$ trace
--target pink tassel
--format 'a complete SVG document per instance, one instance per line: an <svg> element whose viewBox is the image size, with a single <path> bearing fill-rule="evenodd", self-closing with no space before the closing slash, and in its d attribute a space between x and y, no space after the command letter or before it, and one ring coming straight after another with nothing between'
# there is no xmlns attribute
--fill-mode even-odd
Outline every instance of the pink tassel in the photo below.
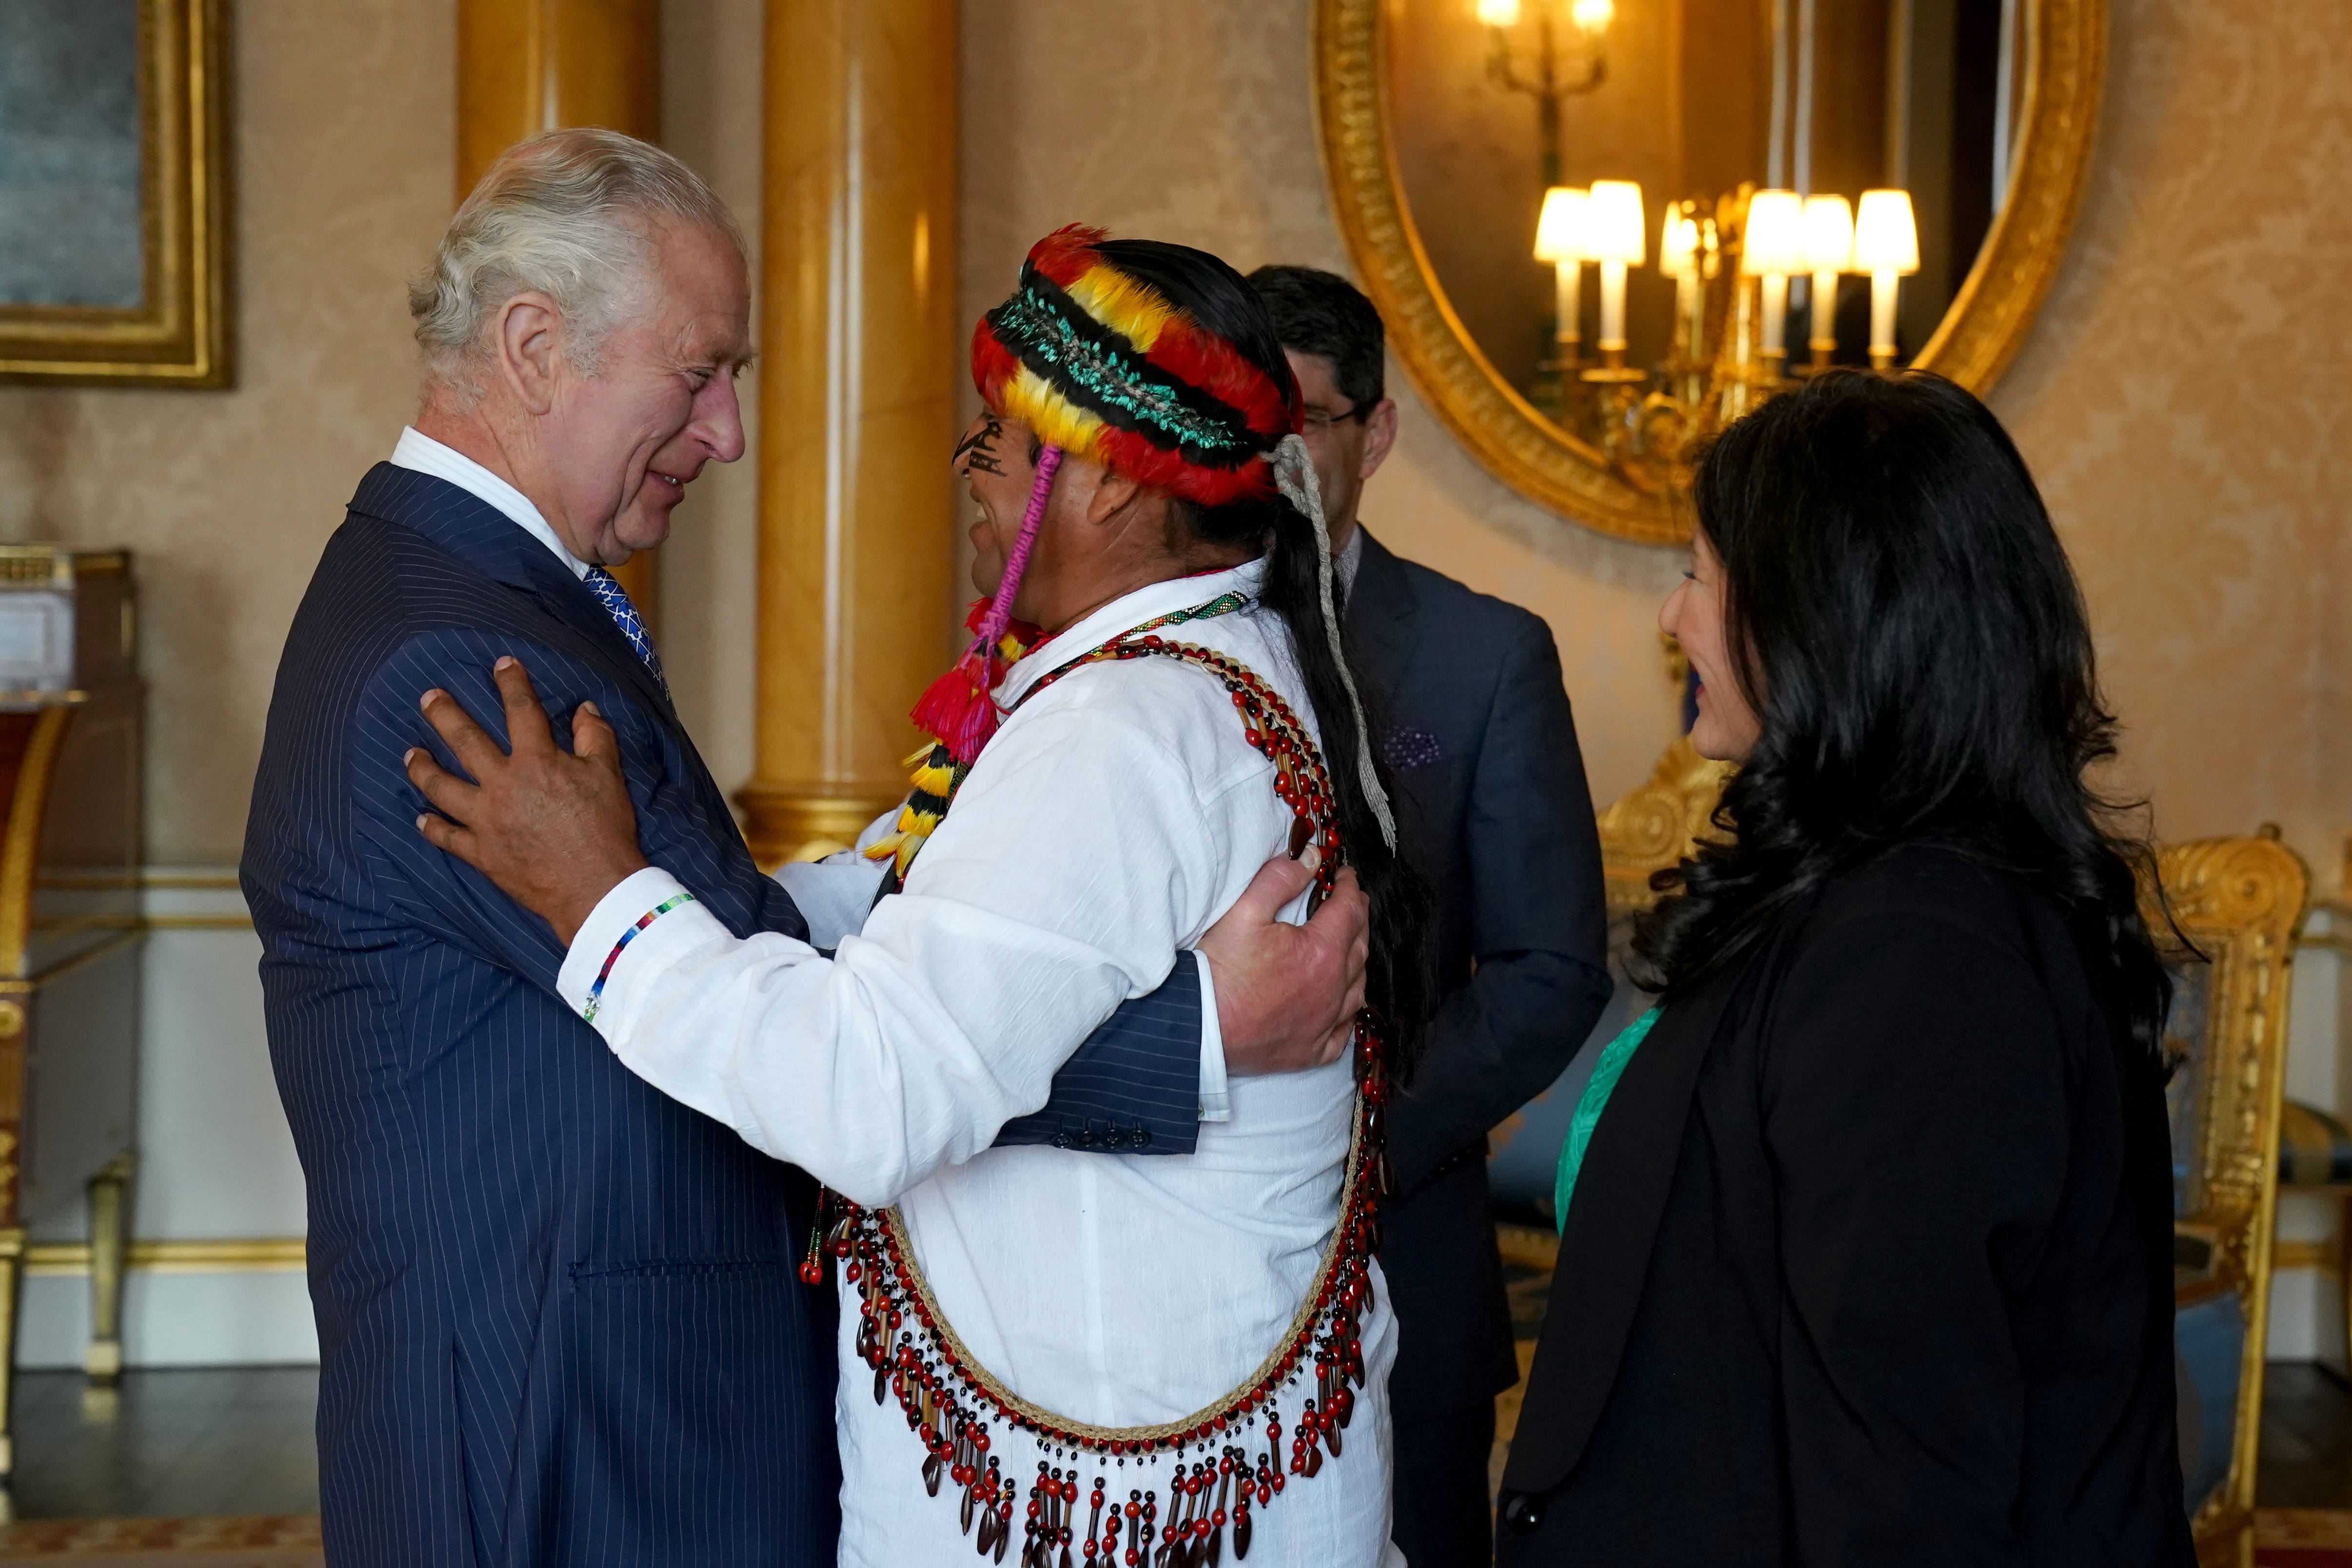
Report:
<svg viewBox="0 0 2352 1568"><path fill-rule="evenodd" d="M1047 444L1040 455L1033 490L1015 544L1008 555L1001 582L972 644L952 667L926 689L910 714L915 726L939 737L958 765L969 767L992 735L999 720L991 694L1003 666L997 647L1011 622L1012 611L1063 455L1060 447Z"/></svg>

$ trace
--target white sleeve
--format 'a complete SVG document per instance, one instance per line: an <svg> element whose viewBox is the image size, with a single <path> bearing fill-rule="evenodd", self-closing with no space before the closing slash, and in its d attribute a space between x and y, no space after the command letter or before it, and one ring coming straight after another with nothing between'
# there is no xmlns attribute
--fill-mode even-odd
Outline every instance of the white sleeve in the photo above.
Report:
<svg viewBox="0 0 2352 1568"><path fill-rule="evenodd" d="M575 938L559 982L565 998L583 1010L602 972L593 1022L625 1066L662 1092L730 1125L754 1148L797 1164L862 1205L886 1204L942 1166L964 1162L988 1146L1006 1121L1044 1106L1057 1070L1119 1002L1152 989L1238 888L1225 888L1234 858L1230 823L1203 805L1224 793L1187 770L1181 724L1156 735L1117 712L1074 710L1066 703L1024 716L999 734L918 859L907 891L883 903L828 963L804 943L765 933L740 941L697 903L687 902L642 925L647 913L684 891L663 872L640 872L610 893Z"/></svg>

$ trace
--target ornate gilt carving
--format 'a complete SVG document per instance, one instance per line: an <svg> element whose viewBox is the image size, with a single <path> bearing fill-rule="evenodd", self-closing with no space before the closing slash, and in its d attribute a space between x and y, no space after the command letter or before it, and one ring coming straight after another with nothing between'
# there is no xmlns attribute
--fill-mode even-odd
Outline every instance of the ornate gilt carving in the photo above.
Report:
<svg viewBox="0 0 2352 1568"><path fill-rule="evenodd" d="M2143 879L2141 906L2170 964L2207 964L2200 1072L2190 1086L2201 1136L2190 1162L2188 1226L2212 1239L2213 1279L2241 1293L2247 1326L2231 1471L2194 1521L2201 1556L2210 1562L2236 1562L2252 1525L2271 1274L2280 1112L2285 1063L2289 961L2307 904L2309 878L2303 862L2267 830L2263 836L2193 841L2164 849L2157 860L2164 906Z"/></svg>
<svg viewBox="0 0 2352 1568"><path fill-rule="evenodd" d="M1612 920L1645 910L1656 901L1650 877L1694 852L1697 840L1711 833L1711 817L1734 766L1701 758L1686 736L1678 737L1661 757L1649 779L1598 814L1608 907Z"/></svg>
<svg viewBox="0 0 2352 1568"><path fill-rule="evenodd" d="M1679 544L1689 533L1687 501L1678 494L1646 492L1611 470L1602 453L1562 431L1504 381L1470 337L1435 279L1399 182L1385 115L1383 0L1317 0L1315 14L1316 88L1320 141L1336 216L1363 285L1387 320L1391 346L1440 419L1490 472L1538 504L1603 533L1639 542ZM2012 359L2056 273L2078 207L2101 96L2107 0L2035 0L2030 78L2011 192L1942 326L1914 361L1981 392Z"/></svg>

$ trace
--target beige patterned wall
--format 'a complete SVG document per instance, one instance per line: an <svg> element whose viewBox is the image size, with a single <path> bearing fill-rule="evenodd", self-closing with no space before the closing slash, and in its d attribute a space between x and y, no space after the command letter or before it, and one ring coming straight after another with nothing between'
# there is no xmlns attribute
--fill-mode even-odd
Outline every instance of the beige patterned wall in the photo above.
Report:
<svg viewBox="0 0 2352 1568"><path fill-rule="evenodd" d="M2153 798L2168 837L2237 832L2273 820L2313 862L2322 891L2336 889L2344 833L2352 827L2352 741L2345 732L2352 626L2341 604L2352 589L2352 22L2341 0L2117 0L2106 113L2087 203L2072 254L2034 337L1994 400L2041 478L2088 593L2112 698L2126 721L2125 775Z"/></svg>
<svg viewBox="0 0 2352 1568"><path fill-rule="evenodd" d="M163 861L232 860L240 842L273 671L295 603L360 475L385 454L414 405L415 381L403 279L423 262L449 210L454 162L454 0L241 0L235 9L238 388L224 392L0 388L0 538L131 547L142 587L144 672L150 685L149 857Z"/></svg>
<svg viewBox="0 0 2352 1568"><path fill-rule="evenodd" d="M2337 519L2352 484L2351 350L2352 37L2338 0L2116 0L2110 108L2078 246L2038 334L1995 401L2040 474L2083 573L2126 734L2126 779L2152 795L2170 835L2233 831L2277 819L2333 885L2338 838L2352 823L2352 737L2345 737L2352 622L2334 602L2352 583L2352 534ZM400 284L422 262L450 205L454 0L240 0L237 9L241 384L226 394L0 390L0 536L131 544L142 557L155 746L149 825L152 858L196 861L235 854L275 659L293 605L357 476L387 448L414 396ZM1074 218L1213 247L1244 267L1278 258L1341 267L1308 118L1306 0L972 0L965 8L965 307L974 313L1004 289L1028 241ZM1404 552L1544 613L1558 635L1598 797L1636 782L1674 723L1651 616L1677 568L1672 554L1602 539L1523 504L1464 456L1404 390L1406 434L1366 502L1370 527ZM665 647L685 708L722 783L750 771L751 464L703 479L665 557ZM667 0L664 37L667 136L756 226L759 0Z"/></svg>

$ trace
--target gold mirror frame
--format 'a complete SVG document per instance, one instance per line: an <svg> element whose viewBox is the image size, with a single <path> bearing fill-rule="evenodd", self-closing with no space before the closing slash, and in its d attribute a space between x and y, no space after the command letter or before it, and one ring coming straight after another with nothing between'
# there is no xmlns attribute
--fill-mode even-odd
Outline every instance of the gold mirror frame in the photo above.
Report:
<svg viewBox="0 0 2352 1568"><path fill-rule="evenodd" d="M1599 532L1638 542L1679 546L1691 529L1686 500L1646 494L1611 473L1601 454L1558 429L1501 377L1464 329L1432 271L1397 176L1387 115L1381 10L1399 0L1316 0L1314 50L1318 126L1336 217L1363 285L1387 323L1391 345L1418 389L1454 434L1498 478L1535 502ZM2101 98L2105 47L2106 0L2036 0L2032 52L2011 191L1940 328L1913 361L1982 394L2014 357L2055 275L2078 209Z"/></svg>

